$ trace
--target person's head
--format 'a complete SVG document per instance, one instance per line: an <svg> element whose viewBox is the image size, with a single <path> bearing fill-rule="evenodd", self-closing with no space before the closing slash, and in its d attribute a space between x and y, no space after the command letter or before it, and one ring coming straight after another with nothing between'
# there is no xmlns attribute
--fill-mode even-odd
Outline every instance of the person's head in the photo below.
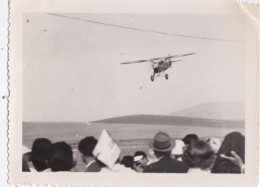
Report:
<svg viewBox="0 0 260 187"><path fill-rule="evenodd" d="M125 156L121 159L121 160L120 164L123 165L128 168L133 168L134 163L134 159L133 156L127 155Z"/></svg>
<svg viewBox="0 0 260 187"><path fill-rule="evenodd" d="M139 165L139 162L141 166L146 166L146 165L148 161L148 159L146 153L142 151L137 151L136 153L135 151L134 157L134 161L135 165L137 162Z"/></svg>
<svg viewBox="0 0 260 187"><path fill-rule="evenodd" d="M52 143L50 155L48 160L51 170L55 172L58 171L70 171L73 166L73 154L71 146L69 145L65 142L58 142L53 144Z"/></svg>
<svg viewBox="0 0 260 187"><path fill-rule="evenodd" d="M175 147L175 141L172 139L170 137L167 133L163 132L158 132L154 137L154 138L149 144L150 148L152 148L157 158L168 156L172 155L171 154L172 149Z"/></svg>
<svg viewBox="0 0 260 187"><path fill-rule="evenodd" d="M209 145L209 144L203 141L197 140L199 141L194 141L184 147L183 154L183 161L184 161L192 168L199 168L205 170L210 169L213 165L216 157L214 152Z"/></svg>
<svg viewBox="0 0 260 187"><path fill-rule="evenodd" d="M88 159L94 159L93 150L94 150L96 145L98 141L93 136L90 136L86 137L79 142L78 149L82 154L82 159L84 163L87 163L88 161Z"/></svg>
<svg viewBox="0 0 260 187"><path fill-rule="evenodd" d="M211 171L213 173L240 173L240 167L234 164L230 161L227 159L219 157L221 156L219 155L223 154L229 157L232 157L231 151L232 151L236 152L238 156L242 159L243 163L245 160L245 138L241 133L237 132L233 132L226 135L219 149L217 154L217 158L215 163Z"/></svg>
<svg viewBox="0 0 260 187"><path fill-rule="evenodd" d="M35 169L38 171L42 171L48 168L47 161L49 152L50 152L51 145L52 145L51 141L45 138L37 138L33 143L30 158L33 164Z"/></svg>
<svg viewBox="0 0 260 187"><path fill-rule="evenodd" d="M97 140L97 139L92 136L87 136L89 137L86 137L79 142L78 149L83 155L91 157L92 156L93 158L93 151L98 141Z"/></svg>
<svg viewBox="0 0 260 187"><path fill-rule="evenodd" d="M187 145L189 144L193 141L195 141L199 140L198 136L195 134L189 134L185 136L182 140L186 146Z"/></svg>
<svg viewBox="0 0 260 187"><path fill-rule="evenodd" d="M219 138L208 138L206 141L211 147L215 152L216 153L217 153L221 145L221 142Z"/></svg>

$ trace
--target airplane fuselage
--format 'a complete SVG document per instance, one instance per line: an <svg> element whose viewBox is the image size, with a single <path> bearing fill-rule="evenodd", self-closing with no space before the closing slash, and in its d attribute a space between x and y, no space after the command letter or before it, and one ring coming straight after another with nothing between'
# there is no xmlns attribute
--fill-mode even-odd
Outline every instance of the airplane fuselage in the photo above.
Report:
<svg viewBox="0 0 260 187"><path fill-rule="evenodd" d="M157 63L158 64L153 66L154 74L158 74L165 71L170 67L171 67L171 63L169 59L165 59L167 60L162 60Z"/></svg>
<svg viewBox="0 0 260 187"><path fill-rule="evenodd" d="M165 71L170 67L171 67L171 63L170 59L164 59L166 60L161 60L158 62L153 62L152 65L154 71L152 77L151 75L151 80L154 81L154 79L156 76L156 75L160 76L160 72L161 73ZM168 74L164 74L165 78L168 79Z"/></svg>

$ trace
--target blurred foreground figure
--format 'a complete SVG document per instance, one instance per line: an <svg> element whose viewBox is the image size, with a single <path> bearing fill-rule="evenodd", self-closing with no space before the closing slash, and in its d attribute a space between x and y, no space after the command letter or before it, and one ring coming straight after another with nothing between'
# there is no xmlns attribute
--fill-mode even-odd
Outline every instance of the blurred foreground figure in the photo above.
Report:
<svg viewBox="0 0 260 187"><path fill-rule="evenodd" d="M56 142L58 143L54 143L51 147L51 149L48 162L51 169L51 171L55 172L60 171L71 171L74 165L73 158L73 154L72 149L69 144L68 144L65 142Z"/></svg>
<svg viewBox="0 0 260 187"><path fill-rule="evenodd" d="M167 133L163 132L158 132L150 143L149 145L154 151L155 156L158 158L158 161L153 163L149 165L144 168L144 173L185 173L187 172L189 168L184 162L176 160L171 158L171 152L172 150L175 146L175 141L171 139L169 135Z"/></svg>
<svg viewBox="0 0 260 187"><path fill-rule="evenodd" d="M232 132L225 136L225 137L217 154L217 158L213 167L211 171L213 173L244 173L245 171L244 165L245 153L245 138L241 133L237 132Z"/></svg>
<svg viewBox="0 0 260 187"><path fill-rule="evenodd" d="M188 172L188 173L197 174L210 174L210 170L212 167L214 163L216 158L215 153L212 149L209 144L203 141L193 141L193 142L184 147L183 157L183 161L184 161L188 164L190 168Z"/></svg>
<svg viewBox="0 0 260 187"><path fill-rule="evenodd" d="M52 145L51 141L45 138L39 138L35 140L32 147L31 158L31 160L35 169L38 171L43 171L48 168L47 161L49 152L50 152L51 145Z"/></svg>
<svg viewBox="0 0 260 187"><path fill-rule="evenodd" d="M23 150L23 152L26 154L23 154L23 171L40 172L45 170L49 167L47 162L50 150L52 144L50 140L45 138L37 138L33 143L31 151L27 148L27 151ZM25 147L22 148L25 149Z"/></svg>

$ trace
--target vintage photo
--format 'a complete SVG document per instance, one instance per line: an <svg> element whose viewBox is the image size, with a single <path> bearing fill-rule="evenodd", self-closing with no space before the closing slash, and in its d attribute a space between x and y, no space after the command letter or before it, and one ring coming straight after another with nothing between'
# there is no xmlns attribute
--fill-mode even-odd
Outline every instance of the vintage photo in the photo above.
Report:
<svg viewBox="0 0 260 187"><path fill-rule="evenodd" d="M18 172L25 176L28 182L31 175L55 176L60 173L99 177L119 174L145 177L152 173L164 177L185 174L184 176L201 176L218 177L247 176L248 172L246 156L253 153L247 151L247 120L248 68L247 63L251 60L248 56L250 48L248 32L249 18L239 8L231 4L233 13L145 13L69 12L60 11L22 12L20 23L22 27L21 42L21 90L20 117L20 131L21 160L17 151ZM51 184L47 181L43 184Z"/></svg>
<svg viewBox="0 0 260 187"><path fill-rule="evenodd" d="M233 160L237 154L244 164L245 146L244 128L245 52L244 18L231 17L236 31L235 35L230 34L229 28L225 28L225 19L220 16L181 15L103 14L70 14L28 13L23 16L23 71L23 146L31 150L32 169L39 171L78 171L101 172L105 170L112 172L123 172L127 169L131 172L178 173L197 172L242 173L243 165L238 165ZM103 157L111 157L106 164L93 152L103 130L109 132L113 141L120 149L114 158L105 151ZM184 34L182 36L174 35L172 32ZM100 147L101 151L107 147ZM200 35L204 37L193 37ZM217 28L222 28L220 32Z"/></svg>

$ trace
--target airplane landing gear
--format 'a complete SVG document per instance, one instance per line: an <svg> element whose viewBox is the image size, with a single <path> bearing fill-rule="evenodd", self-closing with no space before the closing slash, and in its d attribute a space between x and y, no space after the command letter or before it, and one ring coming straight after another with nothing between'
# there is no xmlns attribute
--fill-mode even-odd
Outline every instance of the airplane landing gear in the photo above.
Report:
<svg viewBox="0 0 260 187"><path fill-rule="evenodd" d="M151 81L154 81L154 76L151 76Z"/></svg>
<svg viewBox="0 0 260 187"><path fill-rule="evenodd" d="M169 77L168 74L165 74L166 81L167 80L168 80Z"/></svg>

